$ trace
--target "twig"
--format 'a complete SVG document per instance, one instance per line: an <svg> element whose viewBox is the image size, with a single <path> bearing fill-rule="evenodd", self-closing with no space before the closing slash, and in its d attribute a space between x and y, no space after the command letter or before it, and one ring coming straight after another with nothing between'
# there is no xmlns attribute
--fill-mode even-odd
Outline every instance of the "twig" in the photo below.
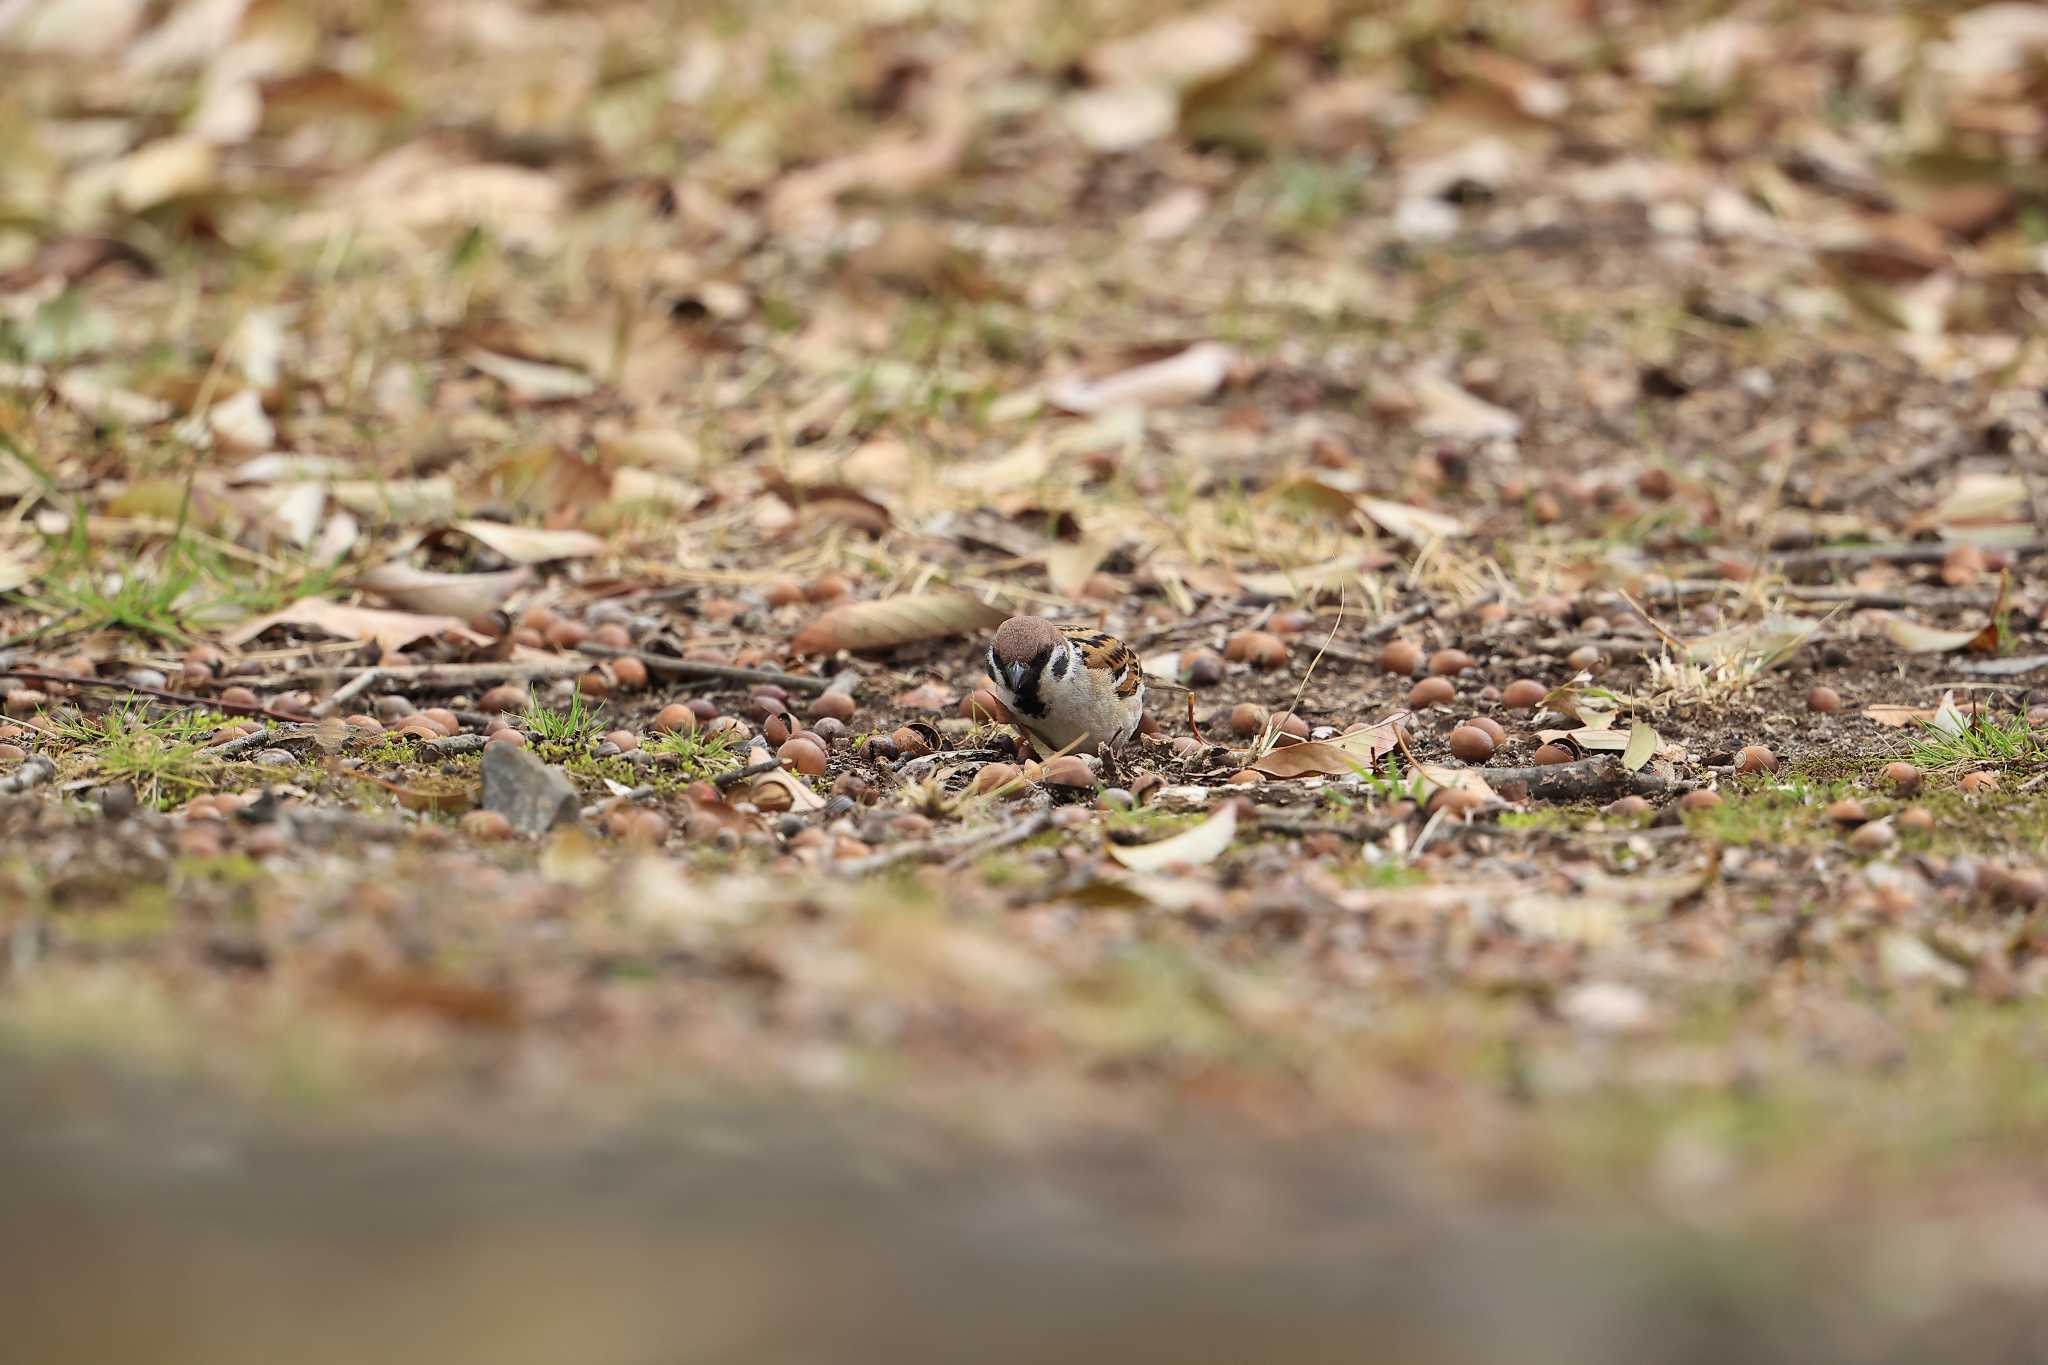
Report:
<svg viewBox="0 0 2048 1365"><path fill-rule="evenodd" d="M1947 608L1989 606L1996 601L1996 592L1974 589L1869 590L1828 586L1789 584L1771 590L1789 601L1846 605L1850 609ZM1740 592L1744 585L1730 580L1706 579L1682 579L1664 583L1644 585L1640 594L1647 600L1668 602Z"/></svg>
<svg viewBox="0 0 2048 1365"><path fill-rule="evenodd" d="M1436 609L1436 604L1425 598L1367 628L1356 637L1360 643L1376 643L1389 638L1398 632L1402 627L1432 615Z"/></svg>
<svg viewBox="0 0 2048 1365"><path fill-rule="evenodd" d="M1630 659L1646 657L1664 647L1663 641L1653 637L1631 636L1565 636L1544 638L1525 642L1523 647L1530 651L1549 654L1568 654L1580 648L1591 647L1614 659Z"/></svg>
<svg viewBox="0 0 2048 1365"><path fill-rule="evenodd" d="M858 876L903 863L952 854L967 850L977 854L1013 845L1029 839L1052 827L1049 809L1041 809L994 835L986 835L978 828L892 848L865 858L851 860L835 865L835 871L848 876Z"/></svg>
<svg viewBox="0 0 2048 1365"><path fill-rule="evenodd" d="M774 771L782 766L779 759L771 757L767 759L759 760L742 768L719 774L712 779L713 785L722 792L743 781Z"/></svg>
<svg viewBox="0 0 2048 1365"><path fill-rule="evenodd" d="M359 679L367 674L407 690L445 689L458 691L482 682L533 681L582 675L591 666L581 659L563 658L525 662L439 663L391 666L365 665L312 671L283 677L277 681L302 684L338 678Z"/></svg>
<svg viewBox="0 0 2048 1365"><path fill-rule="evenodd" d="M204 752L217 757L231 757L262 747L278 738L281 732L271 727L267 727L206 748Z"/></svg>
<svg viewBox="0 0 2048 1365"><path fill-rule="evenodd" d="M1545 800L1570 801L1617 793L1652 795L1675 794L1690 790L1694 784L1662 778L1649 773L1628 771L1614 756L1606 755L1560 764L1513 768L1478 768L1473 770L1493 788L1526 783L1532 797Z"/></svg>
<svg viewBox="0 0 2048 1365"><path fill-rule="evenodd" d="M0 677L9 677L27 681L115 692L178 704L207 708L230 714L261 717L290 723L300 720L301 716L278 711L262 704L247 704L200 697L127 682L11 668L0 668Z"/></svg>
<svg viewBox="0 0 2048 1365"><path fill-rule="evenodd" d="M1162 641L1181 634L1193 633L1212 626L1228 624L1235 616L1230 610L1192 616L1175 623L1132 635L1127 642L1135 650L1143 650Z"/></svg>
<svg viewBox="0 0 2048 1365"><path fill-rule="evenodd" d="M1940 563L1960 542L1914 542L1900 544L1833 547L1766 556L1766 561L1780 570L1875 563ZM2035 540L2014 545L1992 547L2016 558L2048 554L2048 541Z"/></svg>
<svg viewBox="0 0 2048 1365"><path fill-rule="evenodd" d="M378 667L373 666L364 670L339 688L324 701L315 706L312 712L314 716L323 718L337 714L345 704L368 689L383 674Z"/></svg>
<svg viewBox="0 0 2048 1365"><path fill-rule="evenodd" d="M471 734L458 734L451 736L445 736L423 742L419 747L436 755L449 756L481 751L487 744L486 736Z"/></svg>
<svg viewBox="0 0 2048 1365"><path fill-rule="evenodd" d="M907 760L895 770L897 776L904 778L915 778L946 761L973 762L989 762L1007 760L1011 755L1003 749L983 748L979 749L945 750Z"/></svg>
<svg viewBox="0 0 2048 1365"><path fill-rule="evenodd" d="M1872 493L1887 490L1897 493L1897 486L1961 457L1965 451L1965 444L1960 440L1951 440L1933 445L1902 465L1882 465L1873 471L1842 486L1824 499L1820 505L1825 508L1839 508L1853 504Z"/></svg>
<svg viewBox="0 0 2048 1365"><path fill-rule="evenodd" d="M650 672L678 678L699 679L751 684L772 684L813 694L827 691L835 680L768 670L710 664L586 641L578 645L579 652L601 658L633 658L644 664Z"/></svg>

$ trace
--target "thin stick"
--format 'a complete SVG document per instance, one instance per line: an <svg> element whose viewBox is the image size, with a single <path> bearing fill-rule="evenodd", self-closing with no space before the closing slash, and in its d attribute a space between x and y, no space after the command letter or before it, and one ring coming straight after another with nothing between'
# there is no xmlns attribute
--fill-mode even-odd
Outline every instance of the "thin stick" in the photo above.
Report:
<svg viewBox="0 0 2048 1365"><path fill-rule="evenodd" d="M578 645L579 652L601 658L633 658L644 664L650 672L678 678L711 680L751 684L772 684L813 694L827 691L834 680L767 670L710 664L586 641Z"/></svg>
<svg viewBox="0 0 2048 1365"><path fill-rule="evenodd" d="M219 757L231 757L262 747L280 735L279 731L269 726L260 730L234 738L206 748L204 752Z"/></svg>
<svg viewBox="0 0 2048 1365"><path fill-rule="evenodd" d="M1871 563L1940 563L1960 542L1917 542L1903 544L1836 547L1766 556L1767 561L1779 569L1787 569ZM2048 554L2048 541L2035 540L2014 545L1989 547L2018 558Z"/></svg>
<svg viewBox="0 0 2048 1365"><path fill-rule="evenodd" d="M1604 755L1568 763L1515 768L1472 768L1488 785L1497 788L1519 783L1528 785L1532 798L1567 801L1617 793L1648 795L1676 794L1691 790L1695 784L1662 778L1649 773L1628 771L1613 755Z"/></svg>
<svg viewBox="0 0 2048 1365"><path fill-rule="evenodd" d="M772 758L757 761L742 768L729 771L718 775L712 779L713 785L722 792L728 790L742 781L774 771L781 767L780 759Z"/></svg>
<svg viewBox="0 0 2048 1365"><path fill-rule="evenodd" d="M858 876L904 863L966 851L976 854L1013 845L1027 840L1052 827L1050 810L1040 810L994 835L986 835L978 828L915 843L906 844L866 857L836 864L833 870L844 875Z"/></svg>
<svg viewBox="0 0 2048 1365"><path fill-rule="evenodd" d="M317 717L327 717L337 714L346 703L365 691L382 675L380 669L374 666L366 669L334 692L331 696L313 708L313 714Z"/></svg>
<svg viewBox="0 0 2048 1365"><path fill-rule="evenodd" d="M0 677L10 677L26 681L110 691L177 704L207 708L231 714L261 717L292 723L302 720L302 716L278 711L262 704L233 703L218 699L206 698L125 682L20 669L0 668Z"/></svg>

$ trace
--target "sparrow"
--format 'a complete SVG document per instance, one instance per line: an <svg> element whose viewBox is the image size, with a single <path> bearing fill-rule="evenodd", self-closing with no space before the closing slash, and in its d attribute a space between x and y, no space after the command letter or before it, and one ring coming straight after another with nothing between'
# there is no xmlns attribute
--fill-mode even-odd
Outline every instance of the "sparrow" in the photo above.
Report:
<svg viewBox="0 0 2048 1365"><path fill-rule="evenodd" d="M1135 735L1143 713L1144 687L1141 663L1132 648L1109 634L1078 625L1061 625L1038 617L1017 616L1002 623L984 659L995 693L1017 725L1045 755L1064 750L1093 753L1115 750Z"/></svg>

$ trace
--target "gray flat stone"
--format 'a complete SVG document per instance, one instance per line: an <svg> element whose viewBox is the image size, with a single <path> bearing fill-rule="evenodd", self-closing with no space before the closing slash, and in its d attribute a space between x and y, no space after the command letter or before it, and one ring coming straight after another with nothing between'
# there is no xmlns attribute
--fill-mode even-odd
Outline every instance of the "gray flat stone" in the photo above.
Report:
<svg viewBox="0 0 2048 1365"><path fill-rule="evenodd" d="M581 801L573 784L559 768L545 764L526 748L510 744L497 744L486 747L482 761L482 808L502 814L517 830L529 834L542 834L560 824L576 821Z"/></svg>

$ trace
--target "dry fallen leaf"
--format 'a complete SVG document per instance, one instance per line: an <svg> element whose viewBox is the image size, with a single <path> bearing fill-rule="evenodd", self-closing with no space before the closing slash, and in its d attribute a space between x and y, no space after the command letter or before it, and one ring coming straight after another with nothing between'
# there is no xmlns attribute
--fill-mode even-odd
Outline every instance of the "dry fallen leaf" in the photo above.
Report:
<svg viewBox="0 0 2048 1365"><path fill-rule="evenodd" d="M559 560L593 557L604 553L607 545L601 538L584 531L542 529L486 520L466 520L446 529L474 539L514 564L531 565Z"/></svg>
<svg viewBox="0 0 2048 1365"><path fill-rule="evenodd" d="M354 606L318 598L303 598L279 610L251 620L226 633L224 644L242 646L275 626L290 625L349 640L375 641L385 653L397 652L420 640L445 636L482 646L490 640L470 629L462 619L447 615L431 615Z"/></svg>
<svg viewBox="0 0 2048 1365"><path fill-rule="evenodd" d="M406 610L441 614L466 621L500 606L515 590L532 580L531 570L522 568L487 573L453 574L420 569L395 560L372 567L356 577L354 585Z"/></svg>
<svg viewBox="0 0 2048 1365"><path fill-rule="evenodd" d="M994 627L1006 619L1006 612L963 594L941 593L908 596L846 605L833 609L804 627L792 642L792 650L799 654L825 654L841 651L876 651L925 640L947 638Z"/></svg>
<svg viewBox="0 0 2048 1365"><path fill-rule="evenodd" d="M1253 770L1277 780L1314 775L1344 776L1373 769L1380 757L1393 750L1397 743L1392 719L1366 729L1351 732L1326 741L1312 741L1274 749L1250 765Z"/></svg>
<svg viewBox="0 0 2048 1365"><path fill-rule="evenodd" d="M587 396L596 390L597 382L585 372L566 366L509 356L478 348L468 352L465 358L471 366L503 384L512 400L524 403L547 403L571 400Z"/></svg>
<svg viewBox="0 0 2048 1365"><path fill-rule="evenodd" d="M1235 837L1236 823L1236 803L1226 803L1203 822L1166 839L1143 845L1109 845L1107 851L1110 857L1125 867L1138 872L1158 872L1174 866L1195 866L1212 862L1229 848Z"/></svg>
<svg viewBox="0 0 2048 1365"><path fill-rule="evenodd" d="M1121 407L1160 407L1199 401L1217 391L1229 375L1239 356L1233 348L1214 342L1201 342L1165 359L1134 367L1093 382L1070 377L1050 384L1045 391L1046 400L1054 406L1076 415L1087 415Z"/></svg>
<svg viewBox="0 0 2048 1365"><path fill-rule="evenodd" d="M1440 539L1459 537L1464 534L1464 524L1455 517L1406 504L1375 498L1360 498L1357 505L1380 527L1396 537L1418 546Z"/></svg>

